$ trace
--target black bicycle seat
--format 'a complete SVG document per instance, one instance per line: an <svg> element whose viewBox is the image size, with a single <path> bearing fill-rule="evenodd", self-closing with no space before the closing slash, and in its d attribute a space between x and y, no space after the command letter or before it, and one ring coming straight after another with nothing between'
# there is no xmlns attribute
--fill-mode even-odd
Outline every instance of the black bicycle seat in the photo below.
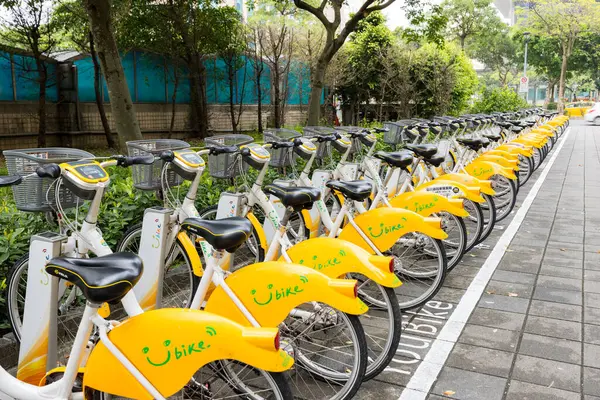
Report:
<svg viewBox="0 0 600 400"><path fill-rule="evenodd" d="M203 238L216 250L225 250L232 253L246 241L252 232L253 228L249 220L241 217L233 217L216 220L207 220L196 217L192 217L184 220L181 225L181 229L197 235Z"/></svg>
<svg viewBox="0 0 600 400"><path fill-rule="evenodd" d="M405 169L413 163L414 158L411 152L404 151L394 152L386 152L380 151L376 153L375 152L374 157L379 159L394 167L397 167Z"/></svg>
<svg viewBox="0 0 600 400"><path fill-rule="evenodd" d="M418 155L427 158L431 157L436 154L438 150L436 146L432 144L424 144L416 145L408 144L407 143L406 148L412 151Z"/></svg>
<svg viewBox="0 0 600 400"><path fill-rule="evenodd" d="M61 257L52 259L45 267L45 271L49 274L68 281L74 284L80 289L87 300L96 304L107 302L113 304L119 302L139 280L142 274L143 266L141 258L132 253L121 252L94 258L73 258Z"/></svg>
<svg viewBox="0 0 600 400"><path fill-rule="evenodd" d="M264 192L272 195L280 199L281 203L286 207L292 207L295 211L299 211L303 209L308 209L312 208L314 202L320 199L321 192L318 189L310 187L290 187L274 184L269 184L264 187Z"/></svg>
<svg viewBox="0 0 600 400"><path fill-rule="evenodd" d="M457 141L467 147L475 151L477 151L483 147L483 143L482 143L481 139L473 138L458 138Z"/></svg>
<svg viewBox="0 0 600 400"><path fill-rule="evenodd" d="M356 201L363 201L371 195L372 189L372 185L370 182L362 180L348 181L336 181L332 180L327 182L326 186L339 192L347 198Z"/></svg>

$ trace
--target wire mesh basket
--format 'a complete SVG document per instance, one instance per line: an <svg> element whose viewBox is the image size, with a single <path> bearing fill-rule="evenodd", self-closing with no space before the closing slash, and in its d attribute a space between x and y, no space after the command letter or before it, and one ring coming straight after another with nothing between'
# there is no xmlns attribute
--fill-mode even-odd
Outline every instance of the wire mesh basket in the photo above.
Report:
<svg viewBox="0 0 600 400"><path fill-rule="evenodd" d="M339 126L334 129L339 132L343 134L345 134L364 131L363 130L366 128L363 128L355 126ZM357 152L361 149L361 145L359 141L357 140L352 140L352 147L349 154L353 154Z"/></svg>
<svg viewBox="0 0 600 400"><path fill-rule="evenodd" d="M384 128L388 129L384 134L383 140L385 144L396 145L408 141L415 139L406 136L404 128L415 123L413 120L400 120L398 121L392 121L384 122Z"/></svg>
<svg viewBox="0 0 600 400"><path fill-rule="evenodd" d="M265 143L272 142L288 142L294 139L302 136L298 131L282 128L276 129L274 128L266 130L263 134L263 140ZM283 167L292 165L296 159L296 155L293 150L293 148L283 148L273 149L269 149L271 154L270 165L276 167Z"/></svg>
<svg viewBox="0 0 600 400"><path fill-rule="evenodd" d="M81 150L69 148L37 148L33 149L8 150L3 152L9 175L30 175L40 166L51 163L61 163L95 157L91 153ZM31 176L26 179L20 184L12 187L14 199L18 210L31 212L44 212L54 210L56 202L54 179ZM59 190L59 201L64 209L75 207L78 201L77 196L63 185Z"/></svg>
<svg viewBox="0 0 600 400"><path fill-rule="evenodd" d="M226 178L232 178L240 174L240 169L247 172L248 165L244 163L239 164L236 160L239 160L238 153L223 153L225 154L214 155L210 154L208 163L210 175L215 178L225 179ZM205 143L206 147L212 147L241 146L247 144L252 143L254 139L251 136L242 134L227 134L223 135L213 136L205 139Z"/></svg>
<svg viewBox="0 0 600 400"><path fill-rule="evenodd" d="M150 155L157 156L164 151L171 150L179 150L189 148L190 144L184 141L173 139L150 139L146 140L127 141L128 154L131 156ZM132 175L134 187L141 190L157 190L162 188L161 176L165 161L156 158L152 165L136 165L132 166ZM169 168L166 172L166 176L165 180L169 187L173 187L179 185L183 182L183 178L177 175L175 171Z"/></svg>
<svg viewBox="0 0 600 400"><path fill-rule="evenodd" d="M326 135L335 134L335 129L329 127L315 126L307 126L303 128L303 136L308 138L313 137L317 135ZM316 158L320 159L331 156L331 142L324 142L322 143L317 143L318 147Z"/></svg>

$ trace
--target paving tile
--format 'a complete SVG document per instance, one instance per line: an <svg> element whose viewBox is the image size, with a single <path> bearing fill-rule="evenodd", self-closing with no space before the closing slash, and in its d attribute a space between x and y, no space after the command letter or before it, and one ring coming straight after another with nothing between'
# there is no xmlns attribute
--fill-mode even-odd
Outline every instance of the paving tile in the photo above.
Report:
<svg viewBox="0 0 600 400"><path fill-rule="evenodd" d="M521 344L519 348L519 353L532 356L576 364L581 364L581 343L569 340L525 333L522 338Z"/></svg>
<svg viewBox="0 0 600 400"><path fill-rule="evenodd" d="M436 295L434 299L456 304L461 300L465 292L465 290L453 288L446 287L442 287Z"/></svg>
<svg viewBox="0 0 600 400"><path fill-rule="evenodd" d="M557 302L561 303L577 305L581 305L582 299L581 292L569 291L558 289L540 287L536 287L533 296L534 299Z"/></svg>
<svg viewBox="0 0 600 400"><path fill-rule="evenodd" d="M584 243L587 245L591 245L595 246L600 247L600 233L590 232L589 232L585 235L585 239Z"/></svg>
<svg viewBox="0 0 600 400"><path fill-rule="evenodd" d="M525 318L525 314L507 312L498 310L477 307L471 315L469 323L508 330L521 330Z"/></svg>
<svg viewBox="0 0 600 400"><path fill-rule="evenodd" d="M585 269L596 270L600 270L600 253L597 252L600 251L600 245L597 251L587 252L587 250L584 254L584 267Z"/></svg>
<svg viewBox="0 0 600 400"><path fill-rule="evenodd" d="M501 400L503 396L506 379L463 370L444 366L432 391L435 395L450 391L456 392L448 397L464 400L481 400L482 393L485 393L486 400Z"/></svg>
<svg viewBox="0 0 600 400"><path fill-rule="evenodd" d="M575 279L581 279L582 274L582 270L577 268L571 268L559 266L555 266L543 264L539 272L541 274L549 276L560 277Z"/></svg>
<svg viewBox="0 0 600 400"><path fill-rule="evenodd" d="M600 308L598 308L586 306L584 309L584 322L590 324L600 325Z"/></svg>
<svg viewBox="0 0 600 400"><path fill-rule="evenodd" d="M584 398L584 400L600 400L600 397L588 395L585 395Z"/></svg>
<svg viewBox="0 0 600 400"><path fill-rule="evenodd" d="M515 351L519 336L519 332L470 324L466 324L464 330L459 338L459 342L479 346L512 352Z"/></svg>
<svg viewBox="0 0 600 400"><path fill-rule="evenodd" d="M587 366L591 367L600 368L600 346L592 344L584 343L583 354L584 352L583 362L584 366Z"/></svg>
<svg viewBox="0 0 600 400"><path fill-rule="evenodd" d="M541 251L528 251L530 252L520 251L510 246L509 248L510 252L505 253L501 261L514 264L526 263L527 264L535 264L539 265L542 260L542 255ZM518 242L523 243L523 240Z"/></svg>
<svg viewBox="0 0 600 400"><path fill-rule="evenodd" d="M382 384L382 382L376 379L371 379L373 380L366 381L362 383L359 391L356 395L356 399L367 400L396 399L400 397L404 388L400 386L387 384L388 383Z"/></svg>
<svg viewBox="0 0 600 400"><path fill-rule="evenodd" d="M512 376L513 379L538 384L545 386L551 386L561 389L573 391L579 391L580 383L581 367L577 365L534 357L523 355L517 355Z"/></svg>
<svg viewBox="0 0 600 400"><path fill-rule="evenodd" d="M484 293L478 305L479 307L490 308L504 311L524 313L526 312L529 304L529 299L517 297L511 297Z"/></svg>
<svg viewBox="0 0 600 400"><path fill-rule="evenodd" d="M584 297L585 305L591 307L600 308L600 293L591 293L587 292L589 293L584 293Z"/></svg>
<svg viewBox="0 0 600 400"><path fill-rule="evenodd" d="M588 280L590 281L584 281L584 292L599 293L600 293L600 282L596 281ZM593 271L596 272L600 272L600 271Z"/></svg>
<svg viewBox="0 0 600 400"><path fill-rule="evenodd" d="M493 275L492 279L496 281L509 282L527 284L531 284L535 283L536 278L535 274L530 274L511 271L497 270Z"/></svg>
<svg viewBox="0 0 600 400"><path fill-rule="evenodd" d="M499 264L498 269L501 270L514 271L519 272L533 274L537 273L541 265L537 263L532 263L520 262L522 263L505 261L504 260Z"/></svg>
<svg viewBox="0 0 600 400"><path fill-rule="evenodd" d="M596 326L597 325L584 324L584 342L593 344L600 345L600 327Z"/></svg>
<svg viewBox="0 0 600 400"><path fill-rule="evenodd" d="M583 245L583 227L577 227L577 229L580 229L581 234L578 239L576 234L575 236L576 241L570 240L569 241L570 237L565 237L560 240L560 238L552 240L552 239L549 240L547 245L548 249L558 249L560 252L583 251L584 246Z"/></svg>
<svg viewBox="0 0 600 400"><path fill-rule="evenodd" d="M560 289L567 290L577 291L581 291L582 287L581 279L571 279L562 277L558 277L542 275L542 271L538 277L536 285L543 287Z"/></svg>
<svg viewBox="0 0 600 400"><path fill-rule="evenodd" d="M516 297L527 298L531 297L532 291L532 285L528 284L517 283L496 281L492 280L489 283L486 289L486 293L499 295L506 296Z"/></svg>
<svg viewBox="0 0 600 400"><path fill-rule="evenodd" d="M544 254L544 259L570 260L583 260L584 256L582 251L579 249L571 249L563 247L559 248L548 247Z"/></svg>
<svg viewBox="0 0 600 400"><path fill-rule="evenodd" d="M584 281L600 281L600 271L585 269L584 272Z"/></svg>
<svg viewBox="0 0 600 400"><path fill-rule="evenodd" d="M557 303L538 300L532 300L530 305L529 314L534 315L565 320L572 321L582 321L582 306ZM600 308L599 311L599 324L600 322Z"/></svg>
<svg viewBox="0 0 600 400"><path fill-rule="evenodd" d="M569 321L558 319L542 317L531 315L527 317L527 322L525 326L525 332L558 338L581 341L581 323L577 322Z"/></svg>
<svg viewBox="0 0 600 400"><path fill-rule="evenodd" d="M583 367L583 392L584 394L600 396L600 369L593 368L587 367Z"/></svg>
<svg viewBox="0 0 600 400"><path fill-rule="evenodd" d="M554 388L537 385L530 383L513 380L509 382L509 388L505 400L581 400L581 395L578 393L571 392Z"/></svg>
<svg viewBox="0 0 600 400"><path fill-rule="evenodd" d="M514 355L513 353L476 346L458 343L456 344L447 361L446 365L457 368L502 377L508 377Z"/></svg>
<svg viewBox="0 0 600 400"><path fill-rule="evenodd" d="M444 287L454 288L461 289L467 289L470 285L473 279L473 277L459 275L457 274L451 273L444 279Z"/></svg>

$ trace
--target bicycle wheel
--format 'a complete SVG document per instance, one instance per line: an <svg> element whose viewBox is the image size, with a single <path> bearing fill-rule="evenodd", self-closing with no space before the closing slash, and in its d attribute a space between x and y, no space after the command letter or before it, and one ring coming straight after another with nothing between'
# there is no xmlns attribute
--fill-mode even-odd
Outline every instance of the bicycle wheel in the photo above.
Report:
<svg viewBox="0 0 600 400"><path fill-rule="evenodd" d="M518 173L519 179L519 185L522 186L527 182L533 173L534 168L533 167L533 160L529 157L525 157L519 154L519 169Z"/></svg>
<svg viewBox="0 0 600 400"><path fill-rule="evenodd" d="M265 399L274 400L290 400L294 399L289 382L289 378L286 373L279 373L267 372L236 361L224 360L208 364L200 369L183 389L168 398L173 399L209 399L213 400L239 398L261 400ZM95 400L109 400L126 399L122 397L96 391L93 391L92 395L85 398L91 398Z"/></svg>
<svg viewBox="0 0 600 400"><path fill-rule="evenodd" d="M501 221L508 216L513 209L516 203L517 194L517 190L515 181L500 175L493 175L490 179L492 182L492 187L496 192L493 197L496 210L496 222Z"/></svg>
<svg viewBox="0 0 600 400"><path fill-rule="evenodd" d="M402 315L394 289L382 286L360 274L349 274L348 278L355 279L359 282L358 291L358 297L370 307L367 313L360 315L359 319L364 331L368 349L368 360L364 380L368 380L377 376L389 365L395 354L400 341L402 325Z"/></svg>
<svg viewBox="0 0 600 400"><path fill-rule="evenodd" d="M234 259L236 265L242 266L264 261L265 256L265 252L263 248L255 228L253 226L253 230L250 236L243 246L242 246L235 252ZM216 219L218 205L214 205L201 210L199 213L200 218L210 220ZM262 213L256 210L257 218L264 220ZM268 243L263 245L268 248ZM200 255L202 257L201 252Z"/></svg>
<svg viewBox="0 0 600 400"><path fill-rule="evenodd" d="M194 273L189 257L178 238L172 248L168 250L166 255L163 276L161 307L181 307L185 308L189 306L200 280ZM120 252L131 252L138 255L139 251L142 229L142 224L140 223L130 228L121 239L117 245L116 249Z"/></svg>
<svg viewBox="0 0 600 400"><path fill-rule="evenodd" d="M534 171L537 170L543 161L544 158L542 149L535 147L534 148L533 158L534 166Z"/></svg>
<svg viewBox="0 0 600 400"><path fill-rule="evenodd" d="M491 233L496 222L496 208L495 203L492 196L482 193L482 197L485 199L484 203L481 203L481 207L484 217L484 227L481 235L476 244L478 244L484 241Z"/></svg>
<svg viewBox="0 0 600 400"><path fill-rule="evenodd" d="M445 250L442 241L422 234L408 233L400 238L384 255L393 256L395 263L395 273L404 284L395 290L399 303L399 307L403 310L414 308L423 305L437 293L443 284L447 269L447 262Z"/></svg>
<svg viewBox="0 0 600 400"><path fill-rule="evenodd" d="M296 397L310 400L325 399L339 400L352 398L358 390L364 378L367 365L367 344L363 328L357 316L348 315L321 303L312 302L299 305L281 325L281 348L297 361L289 371L292 391Z"/></svg>
<svg viewBox="0 0 600 400"><path fill-rule="evenodd" d="M453 269L461 260L466 250L467 244L467 230L463 218L454 215L446 212L440 212L433 216L440 217L442 222L442 228L448 236L447 238L443 240L444 248L446 253L448 270Z"/></svg>
<svg viewBox="0 0 600 400"><path fill-rule="evenodd" d="M467 241L466 252L470 251L474 246L478 243L479 239L483 233L484 225L484 217L483 212L481 206L477 203L467 199L463 199L463 204L465 209L469 214L469 216L465 217L464 220L467 231Z"/></svg>

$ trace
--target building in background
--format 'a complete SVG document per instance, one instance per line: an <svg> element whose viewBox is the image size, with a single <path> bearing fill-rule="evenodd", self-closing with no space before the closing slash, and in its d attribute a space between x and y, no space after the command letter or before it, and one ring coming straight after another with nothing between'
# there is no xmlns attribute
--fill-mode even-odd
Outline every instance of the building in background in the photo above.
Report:
<svg viewBox="0 0 600 400"><path fill-rule="evenodd" d="M513 26L516 22L515 7L513 0L494 0L494 5L499 12L500 15L503 19L509 26Z"/></svg>

